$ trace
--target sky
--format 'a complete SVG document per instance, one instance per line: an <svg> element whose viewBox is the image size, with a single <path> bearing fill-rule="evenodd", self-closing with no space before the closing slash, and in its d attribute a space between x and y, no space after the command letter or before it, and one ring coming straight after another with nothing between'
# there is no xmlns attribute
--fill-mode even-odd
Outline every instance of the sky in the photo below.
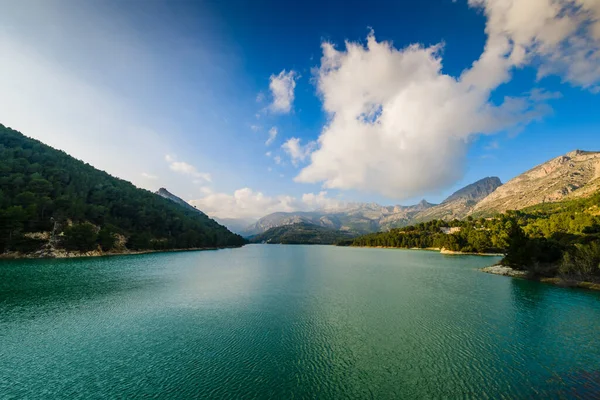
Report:
<svg viewBox="0 0 600 400"><path fill-rule="evenodd" d="M275 1L158 1L0 0L0 122L144 189L155 191L162 186L214 217L254 219L272 212L340 207L349 202L376 202L382 204L413 204L423 198L438 203L458 188L491 175L506 181L544 161L576 149L600 150L600 0L536 0L326 1L285 2Z"/></svg>

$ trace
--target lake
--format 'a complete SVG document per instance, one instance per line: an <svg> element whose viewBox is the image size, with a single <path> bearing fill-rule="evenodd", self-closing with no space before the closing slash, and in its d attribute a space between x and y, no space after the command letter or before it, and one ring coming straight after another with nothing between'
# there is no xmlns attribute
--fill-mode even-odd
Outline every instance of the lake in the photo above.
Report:
<svg viewBox="0 0 600 400"><path fill-rule="evenodd" d="M21 260L0 262L0 399L203 398L220 399L365 398L598 398L600 394L600 294L487 274L475 270L497 261L497 257L447 256L427 251L274 245L251 245L236 249L57 260Z"/></svg>

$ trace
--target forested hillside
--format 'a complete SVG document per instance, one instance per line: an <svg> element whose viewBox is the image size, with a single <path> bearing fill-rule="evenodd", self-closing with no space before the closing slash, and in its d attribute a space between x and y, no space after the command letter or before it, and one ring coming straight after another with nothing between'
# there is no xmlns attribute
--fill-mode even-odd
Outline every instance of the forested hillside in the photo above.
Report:
<svg viewBox="0 0 600 400"><path fill-rule="evenodd" d="M33 252L45 245L76 251L88 251L100 248L105 252L116 248L134 250L236 246L245 243L244 239L202 214L185 208L169 200L142 189L137 188L129 182L116 178L68 155L0 124L0 252L14 251Z"/></svg>
<svg viewBox="0 0 600 400"><path fill-rule="evenodd" d="M444 248L455 251L470 252L502 252L506 254L503 263L518 269L525 269L533 275L546 276L565 275L579 279L600 280L600 191L589 198L537 205L520 211L510 211L492 218L475 219L470 217L462 221L457 220L449 222L438 220L380 233L367 235L354 239L352 244L358 246L377 246L411 248Z"/></svg>

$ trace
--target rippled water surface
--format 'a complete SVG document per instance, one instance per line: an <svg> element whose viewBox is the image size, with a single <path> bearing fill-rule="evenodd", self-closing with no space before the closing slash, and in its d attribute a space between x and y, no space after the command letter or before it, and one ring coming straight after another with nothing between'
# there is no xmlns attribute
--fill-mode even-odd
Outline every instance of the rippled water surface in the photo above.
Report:
<svg viewBox="0 0 600 400"><path fill-rule="evenodd" d="M102 398L310 398L329 399L352 398L600 398L600 294L556 287L481 273L475 270L496 260L470 256L443 256L434 252L306 246L252 245L239 249L140 255L89 259L0 261L0 399Z"/></svg>

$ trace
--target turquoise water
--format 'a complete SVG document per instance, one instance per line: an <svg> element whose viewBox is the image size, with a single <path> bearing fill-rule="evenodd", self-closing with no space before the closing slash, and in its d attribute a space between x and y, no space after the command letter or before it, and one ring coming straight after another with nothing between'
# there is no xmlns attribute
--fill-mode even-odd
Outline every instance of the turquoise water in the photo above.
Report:
<svg viewBox="0 0 600 400"><path fill-rule="evenodd" d="M310 398L329 399L352 398L599 398L600 390L600 294L556 287L481 273L475 269L490 264L496 259L470 256L443 256L435 252L310 246L252 245L240 249L154 254L87 259L2 261L0 265L0 399L188 398L270 398L277 399Z"/></svg>

